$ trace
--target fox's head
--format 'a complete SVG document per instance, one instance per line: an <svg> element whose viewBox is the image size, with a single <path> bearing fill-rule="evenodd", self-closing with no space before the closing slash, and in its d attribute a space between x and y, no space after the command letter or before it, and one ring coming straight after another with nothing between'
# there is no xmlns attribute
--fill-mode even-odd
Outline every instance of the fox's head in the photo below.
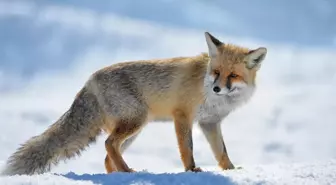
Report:
<svg viewBox="0 0 336 185"><path fill-rule="evenodd" d="M229 44L225 44L220 41L209 33L205 32L206 41L207 43L210 60L206 77L205 82L206 90L208 95L219 96L234 97L238 98L242 96L246 96L251 95L251 91L254 90L256 74L260 67L267 53L267 48L261 47L252 50L245 48Z"/></svg>

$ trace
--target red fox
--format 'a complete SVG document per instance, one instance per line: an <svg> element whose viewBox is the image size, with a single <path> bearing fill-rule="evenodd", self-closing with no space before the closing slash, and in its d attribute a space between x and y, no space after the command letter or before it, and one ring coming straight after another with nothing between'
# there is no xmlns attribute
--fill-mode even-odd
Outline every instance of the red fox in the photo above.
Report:
<svg viewBox="0 0 336 185"><path fill-rule="evenodd" d="M193 154L193 143L192 132L193 122L197 121L208 142L220 168L224 170L235 168L229 158L223 139L220 124L225 117L236 108L247 102L253 94L256 86L255 80L258 71L266 55L267 51L265 47L260 47L252 50L231 44L223 43L206 31L205 38L209 52L189 57L181 57L162 59L122 62L99 70L92 74L82 89L78 93L71 106L60 118L45 131L39 135L31 138L18 148L16 152L10 156L2 173L6 175L25 174L29 175L44 173L50 171L51 165L55 165L61 160L65 160L80 154L82 150L95 140L102 130L109 134L105 142L105 146L107 153L105 160L105 167L108 174L115 171L124 172L134 172L123 159L122 154L133 141L147 122L163 119L169 119L173 120L179 148L180 155L185 171L199 172L203 170L195 165Z"/></svg>

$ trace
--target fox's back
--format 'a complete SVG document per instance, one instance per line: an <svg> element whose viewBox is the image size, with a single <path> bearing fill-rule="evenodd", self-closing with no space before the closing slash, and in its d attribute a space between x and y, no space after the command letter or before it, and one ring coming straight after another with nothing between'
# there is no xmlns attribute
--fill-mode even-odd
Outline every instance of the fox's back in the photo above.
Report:
<svg viewBox="0 0 336 185"><path fill-rule="evenodd" d="M137 61L118 63L102 69L93 74L90 81L96 92L95 92L101 99L102 103L110 101L119 102L119 108L130 106L133 104L143 104L149 108L149 114L154 117L168 117L174 109L183 106L191 106L201 101L202 97L202 93L203 81L206 70L208 59L206 54L205 54L193 57L184 57L143 61Z"/></svg>

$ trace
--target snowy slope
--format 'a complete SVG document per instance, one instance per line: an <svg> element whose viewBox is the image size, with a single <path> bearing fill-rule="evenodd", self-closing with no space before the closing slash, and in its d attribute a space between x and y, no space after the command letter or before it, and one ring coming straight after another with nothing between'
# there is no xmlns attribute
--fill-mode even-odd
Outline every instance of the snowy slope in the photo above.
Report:
<svg viewBox="0 0 336 185"><path fill-rule="evenodd" d="M65 174L49 174L29 176L0 177L0 184L4 185L8 184L13 185L21 185L25 184L34 185L46 185L57 184L70 185L74 184L83 185L96 184L107 185L111 184L126 185L175 185L179 184L188 185L212 185L216 184L227 185L235 185L233 184L248 185L299 184L312 185L331 185L336 183L336 161L334 160L328 162L324 162L288 164L260 165L261 166L247 166L239 170L232 170L223 172L217 171L210 171L199 173L185 172L163 173L157 173L141 172L129 174L125 173L103 174L83 174L79 175L72 172Z"/></svg>

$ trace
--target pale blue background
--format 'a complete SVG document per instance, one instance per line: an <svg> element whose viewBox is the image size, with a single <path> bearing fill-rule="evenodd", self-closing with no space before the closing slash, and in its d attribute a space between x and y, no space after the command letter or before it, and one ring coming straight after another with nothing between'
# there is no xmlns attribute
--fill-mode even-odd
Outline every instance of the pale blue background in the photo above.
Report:
<svg viewBox="0 0 336 185"><path fill-rule="evenodd" d="M334 46L336 31L336 2L331 0L283 0L279 1L261 0L248 1L238 0L234 1L224 0L200 0L196 1L192 0L179 1L175 0L151 0L133 1L129 0L117 1L96 1L84 0L80 1L68 0L60 1L38 1L34 3L39 10L49 5L59 5L65 7L89 10L98 14L105 13L111 13L132 18L156 22L158 24L187 28L193 28L203 30L209 30L240 37L250 37L278 43L290 43L296 45L311 45ZM34 24L34 17L14 16L2 16L0 20L0 70L6 74L11 73L21 76L28 77L40 70L61 69L66 68L73 57L88 46L93 44L106 44L112 47L118 47L117 38L109 37L110 41L106 41L106 36L97 34L87 35L81 35L72 30L61 30L57 24L45 25L41 27ZM43 50L43 46L49 37L62 37L62 52L52 56L47 52Z"/></svg>

